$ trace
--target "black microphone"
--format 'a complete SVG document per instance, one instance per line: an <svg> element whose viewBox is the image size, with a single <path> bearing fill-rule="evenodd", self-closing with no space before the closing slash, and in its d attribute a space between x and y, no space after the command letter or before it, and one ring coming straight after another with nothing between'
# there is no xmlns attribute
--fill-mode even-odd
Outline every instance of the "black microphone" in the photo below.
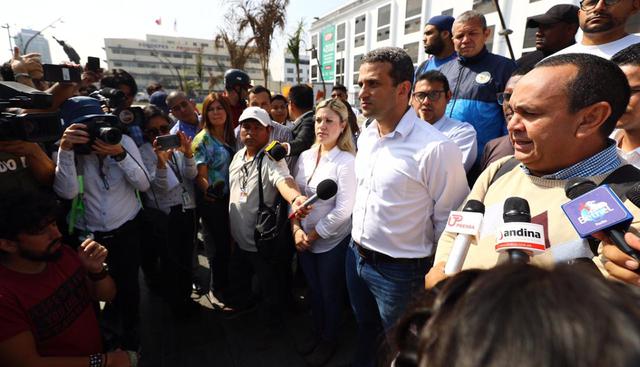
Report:
<svg viewBox="0 0 640 367"><path fill-rule="evenodd" d="M503 221L506 223L530 223L531 221L530 208L527 200L519 197L510 197L505 201L503 209ZM509 262L514 263L528 263L530 259L529 253L519 249L509 249L507 250L509 257Z"/></svg>
<svg viewBox="0 0 640 367"><path fill-rule="evenodd" d="M607 228L602 229L619 249L636 260L640 262L640 257L638 253L626 243L624 236L626 232L623 225L614 225ZM588 179L579 177L569 180L565 186L565 194L569 199L573 200L597 188L596 184ZM640 201L640 198L632 199L629 195L630 193L633 198L635 192L640 191L634 187L627 193L627 197L637 206L639 205L633 200Z"/></svg>
<svg viewBox="0 0 640 367"><path fill-rule="evenodd" d="M319 183L317 187L316 192L313 196L309 198L303 203L302 208L313 204L319 199L325 200L329 199L334 196L337 192L337 186L336 182L330 179L325 179ZM293 212L289 215L289 219L291 219L297 214L297 212Z"/></svg>

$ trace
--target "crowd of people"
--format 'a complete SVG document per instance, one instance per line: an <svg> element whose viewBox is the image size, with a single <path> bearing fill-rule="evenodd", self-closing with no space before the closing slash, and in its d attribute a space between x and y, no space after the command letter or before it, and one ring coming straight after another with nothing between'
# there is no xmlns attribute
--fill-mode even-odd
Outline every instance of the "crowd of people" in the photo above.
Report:
<svg viewBox="0 0 640 367"><path fill-rule="evenodd" d="M85 68L80 82L46 85L37 55L16 53L2 68L2 78L51 93L51 111L60 111L63 133L55 142L0 141L0 366L120 367L144 364L144 352L140 353L140 269L147 288L163 297L177 320L198 317L202 306L192 299L198 243L202 241L210 273L208 282L194 286L221 315L238 315L255 309L266 327L280 329L286 316L296 267L304 274L309 295L313 330L295 345L310 366L325 366L337 349L344 305L349 304L358 328L352 365L441 366L630 366L640 363L640 236L640 199L640 36L625 33L626 20L640 9L639 0L582 0L579 6L557 5L527 21L527 27L536 29L536 51L513 60L491 53L485 46L490 33L483 14L468 10L455 18L441 15L429 19L423 31L427 60L417 67L402 48L388 47L371 50L362 57L358 74L358 108L350 106L346 87L335 84L330 99L317 101L310 85L294 85L285 97L253 83L244 71L230 68L225 74L223 91L208 94L199 109L184 91L165 91L157 82L147 86L150 104L142 108L133 105L138 85L125 70L96 71ZM628 214L611 232L603 228L582 234L563 205L570 201L566 190L586 181L606 187ZM506 222L536 227L541 250L497 251ZM482 226L464 239L452 227L471 201L483 206ZM581 220L597 219L613 209L589 212L598 202L590 201L581 207ZM471 241L454 273L444 268L459 253L460 239ZM117 89L123 97L118 105L104 95L105 88ZM121 118L124 110L140 118L124 125ZM508 209L511 198L526 202L524 207ZM583 38L574 40L579 27Z"/></svg>

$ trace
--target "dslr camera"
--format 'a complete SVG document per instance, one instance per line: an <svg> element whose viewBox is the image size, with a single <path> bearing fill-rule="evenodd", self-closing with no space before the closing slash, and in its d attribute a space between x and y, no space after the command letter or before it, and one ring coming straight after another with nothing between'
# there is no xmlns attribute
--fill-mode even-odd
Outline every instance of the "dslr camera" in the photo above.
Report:
<svg viewBox="0 0 640 367"><path fill-rule="evenodd" d="M63 129L59 112L26 113L21 109L46 109L52 106L52 95L16 82L2 81L0 84L0 141L16 140L20 140L39 143L52 142L57 140L61 137Z"/></svg>
<svg viewBox="0 0 640 367"><path fill-rule="evenodd" d="M125 107L126 95L121 90L113 88L105 87L90 94L90 97L94 98L100 101L103 107L106 108L109 112L118 117L121 123L127 126L131 126L136 125L142 127L144 120L144 113L142 107Z"/></svg>

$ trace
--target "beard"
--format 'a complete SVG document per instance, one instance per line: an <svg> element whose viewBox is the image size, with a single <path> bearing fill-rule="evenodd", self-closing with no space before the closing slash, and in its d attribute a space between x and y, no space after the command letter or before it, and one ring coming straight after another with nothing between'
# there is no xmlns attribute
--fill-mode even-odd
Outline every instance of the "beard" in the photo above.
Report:
<svg viewBox="0 0 640 367"><path fill-rule="evenodd" d="M596 24L589 24L588 21L582 29L584 33L596 33L605 32L610 30L617 26L616 22L613 18L613 17L604 15L607 17L607 21Z"/></svg>
<svg viewBox="0 0 640 367"><path fill-rule="evenodd" d="M441 38L437 38L435 42L429 45L425 45L425 53L433 55L436 55L442 52L444 48L444 43Z"/></svg>
<svg viewBox="0 0 640 367"><path fill-rule="evenodd" d="M62 249L58 248L57 250L52 252L51 249L56 245L60 243L61 237L50 242L45 251L41 253L39 253L24 249L19 247L18 252L21 257L28 260L42 262L52 262L58 260L62 255Z"/></svg>

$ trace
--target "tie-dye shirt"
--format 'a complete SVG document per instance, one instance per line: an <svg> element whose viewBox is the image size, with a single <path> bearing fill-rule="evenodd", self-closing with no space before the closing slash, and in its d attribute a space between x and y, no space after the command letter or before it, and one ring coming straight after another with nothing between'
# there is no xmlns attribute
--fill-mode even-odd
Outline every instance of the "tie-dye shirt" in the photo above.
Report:
<svg viewBox="0 0 640 367"><path fill-rule="evenodd" d="M207 164L209 185L212 185L219 181L224 181L224 194L228 196L229 190L229 166L234 153L232 149L209 134L208 130L204 129L195 136L192 145L196 166L203 164Z"/></svg>

